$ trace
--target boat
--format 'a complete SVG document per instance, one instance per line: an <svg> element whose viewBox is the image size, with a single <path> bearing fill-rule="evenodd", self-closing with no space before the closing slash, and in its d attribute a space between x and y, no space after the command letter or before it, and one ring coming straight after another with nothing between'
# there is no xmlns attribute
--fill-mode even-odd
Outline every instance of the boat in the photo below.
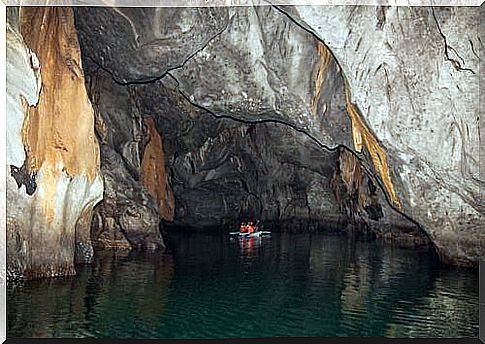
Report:
<svg viewBox="0 0 485 344"><path fill-rule="evenodd" d="M267 231L256 231L252 233L247 233L241 232L237 231L239 232L230 232L229 234L232 236L237 236L241 238L248 238L255 237L270 236L271 234L271 232Z"/></svg>
<svg viewBox="0 0 485 344"><path fill-rule="evenodd" d="M255 225L251 222L247 223L249 224L243 223L240 226L240 230L236 232L230 232L229 234L232 236L237 236L241 238L252 238L256 237L259 238L263 236L267 236L272 234L268 231L264 231L260 230L259 225L259 220Z"/></svg>

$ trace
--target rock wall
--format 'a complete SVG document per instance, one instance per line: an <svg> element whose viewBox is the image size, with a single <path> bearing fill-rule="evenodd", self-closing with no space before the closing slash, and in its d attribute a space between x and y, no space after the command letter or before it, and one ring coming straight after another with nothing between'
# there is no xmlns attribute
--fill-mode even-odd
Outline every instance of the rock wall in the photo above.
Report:
<svg viewBox="0 0 485 344"><path fill-rule="evenodd" d="M19 20L15 11L9 12L7 35L7 166L8 170L7 189L7 236L8 252L7 273L9 278L26 278L49 277L74 274L74 263L90 261L93 254L89 231L91 209L102 197L103 184L99 171L99 149L94 133L94 115L85 89L79 48L71 8L29 8L21 11Z"/></svg>
<svg viewBox="0 0 485 344"><path fill-rule="evenodd" d="M91 99L95 108L96 130L101 146L101 169L105 185L103 201L96 207L91 229L91 233L96 249L163 249L165 245L159 229L160 216L159 212L165 209L165 205L160 203L161 199L153 198L149 192L154 190L156 197L161 189L165 190L164 184L157 184L164 174L157 175L164 166L158 166L152 169L150 158L158 148L162 149L161 145L157 147L156 136L150 138L141 115L132 99L131 91L127 88L116 84L109 78L103 77L104 72L87 75L87 82ZM142 181L149 181L153 189L144 188ZM163 156L156 159L158 163Z"/></svg>
<svg viewBox="0 0 485 344"><path fill-rule="evenodd" d="M478 87L478 54L482 46L476 30L480 12L470 8L311 6L153 9L81 8L28 8L10 12L7 28L7 233L9 278L30 278L74 274L74 262L90 262L94 247L164 248L159 228L160 219L184 226L217 226L248 218L329 222L362 219L378 236L406 238L423 244L430 237L444 263L475 266L483 251L479 241L483 236L483 206L480 201ZM85 70L88 74L89 99L84 78ZM104 194L105 201L93 210Z"/></svg>
<svg viewBox="0 0 485 344"><path fill-rule="evenodd" d="M398 185L397 194L403 202L403 211L418 221L429 234L444 261L461 265L475 265L483 251L479 244L484 231L483 215L485 210L479 196L480 188L483 183L479 175L479 77L479 51L484 48L478 37L479 9L470 7L380 7L362 6L334 7L302 6L284 8L293 18L323 41L332 51L344 72L352 94L352 100L387 151L392 169L391 174Z"/></svg>
<svg viewBox="0 0 485 344"><path fill-rule="evenodd" d="M200 49L176 68L167 66L144 83L133 74L143 74L149 66L139 64L129 57L130 51L119 51L118 42L107 36L105 29L91 30L94 17L118 17L117 11L96 10L88 13L83 9L76 10L78 27L86 58L97 69L108 71L116 84L136 90L142 99L143 111L159 119L157 123L165 142L176 201L176 221L190 213L198 215L186 217L200 226L207 221L198 221L207 214L220 214L220 209L226 209L230 218L244 213L241 199L247 193L238 183L228 182L225 188L221 180L235 177L230 172L234 167L227 167L225 172L214 173L231 154L239 156L242 143L231 149L220 147L214 150L214 158L221 164L202 167L214 146L235 144L234 140L217 142L215 138L226 129L206 131L209 122L220 127L222 122L195 116L200 106L206 114L254 124L270 121L288 127L292 139L305 131L320 146L330 148L342 144L349 147L357 140L370 152L369 160L384 179L386 190L394 197L393 185L388 174L387 161L384 151L349 100L349 93L339 67L326 47L271 7L255 8L217 8L219 15L228 19L227 28L217 33ZM136 33L146 37L158 36L158 33L143 32L149 29L137 20L139 14L137 9L123 9L123 19L132 25L129 35ZM109 40L109 45L122 54L116 64L108 65L107 56L96 48L97 42ZM187 200L195 199L208 190L215 198L208 209ZM307 192L314 195L316 189L308 187L301 204L293 216L308 218ZM322 197L332 197L328 182L333 172L329 172L321 181ZM269 165L261 172L266 175L268 170L279 169L280 160L269 162L272 151L265 156ZM175 39L163 50L156 50L159 55L170 54L179 42ZM246 145L278 146L254 137ZM278 206L287 209L283 200L298 195L293 193L282 195ZM324 153L317 163L334 167L334 159L326 161ZM208 181L216 181L221 189L201 187ZM301 153L309 144L304 144L297 152L302 161L309 156ZM187 169L174 168L181 161L193 166ZM386 207L386 219L395 217L391 208ZM253 177L243 177L244 181L254 184L259 182ZM251 165L257 170L265 161L253 161ZM192 31L201 31L199 22L194 21ZM291 178L286 181L277 179L276 184L290 185ZM201 177L200 170L212 170L209 176ZM272 204L274 199L251 201ZM197 15L203 13L210 17L213 12L200 10ZM257 195L261 191L256 186L250 193ZM154 40L145 43L151 47L158 42ZM283 142L279 150L290 150ZM247 155L259 155L253 148ZM241 42L260 45L249 47ZM250 207L253 214L259 205ZM182 190L175 185L181 180ZM309 73L299 73L300 69L306 69ZM307 175L299 180L313 179ZM310 200L322 199L311 195ZM321 208L314 202L315 211ZM240 133L245 131L240 122ZM159 56L162 62L168 57ZM226 203L226 196L233 200ZM239 211L228 211L240 207ZM190 106L182 105L188 101Z"/></svg>
<svg viewBox="0 0 485 344"><path fill-rule="evenodd" d="M172 221L174 217L174 197L168 179L168 174L165 167L164 151L161 137L156 128L153 118L147 116L144 121L146 135L145 140L148 142L144 150L141 165L140 182L147 190L151 196L157 203L160 216L165 220Z"/></svg>
<svg viewBox="0 0 485 344"><path fill-rule="evenodd" d="M196 228L228 226L233 229L241 220L258 219L268 224L272 222L281 224L286 223L295 229L300 229L297 223L319 222L322 228L325 221L329 228L344 220L332 198L328 184L335 162L335 152L320 150L317 145L305 136L282 124L272 123L253 124L236 121L230 118L217 118L208 113L195 108L188 102L174 103L175 93L169 84L162 86L146 86L138 90L145 107L150 108L153 103L171 104L156 112L158 127L164 138L167 158L175 200L175 212L174 223L179 226ZM316 163L319 158L326 163Z"/></svg>
<svg viewBox="0 0 485 344"><path fill-rule="evenodd" d="M75 8L76 19L80 40L87 43L84 48L88 57L101 63L112 71L115 78L119 83L136 83L149 82L162 76L169 70L176 68L189 59L194 52L200 50L215 36L227 28L228 19L226 8L193 8L189 7L173 8L122 8L84 7L80 6ZM95 39L98 43L90 44L91 39ZM112 44L118 42L123 44Z"/></svg>
<svg viewBox="0 0 485 344"><path fill-rule="evenodd" d="M345 230L350 221L357 220L372 226L370 234L389 238L406 237L407 244L420 245L427 243L411 222L394 215L391 209L385 205L385 197L379 190L367 191L369 182L365 170L359 175L363 185L356 192L369 194L364 203L357 205L351 215L350 203L346 201L347 189L343 189L341 203L334 196L330 184L340 152L322 148L307 135L283 123L254 123L242 121L236 117L221 118L195 106L178 92L174 78L143 84L123 85L115 81L104 71L89 62L88 67L91 96L99 112L97 128L102 142L112 148L102 150L102 164L106 182L105 201L98 207L100 215L92 225L97 234L101 227L112 228L111 246L122 246L128 244L113 244L127 232L115 224L121 213L115 211L125 204L140 204L140 195L119 192L109 193L110 188L122 188L116 185L130 185L130 189L144 190L155 204L166 206L174 212L173 218L165 217L164 226L189 227L199 229L228 227L233 228L243 219L258 219L275 229L304 230ZM150 137L161 138L154 152L150 152ZM387 216L369 216L373 205ZM113 170L121 171L119 166L124 166L125 172L108 181ZM389 227L389 223L405 226L407 232ZM119 153L118 162L109 162L114 151ZM147 176L143 178L144 160L149 170ZM167 191L168 183L173 192L173 201ZM140 114L150 113L150 117L142 118ZM137 155L129 152L142 152ZM136 160L137 164L127 163ZM109 214L104 210L109 207Z"/></svg>
<svg viewBox="0 0 485 344"><path fill-rule="evenodd" d="M453 264L474 266L483 252L479 244L483 229L483 211L478 192L482 182L478 174L478 52L481 45L477 37L478 12L470 8L457 8L349 6L307 6L285 7L263 6L208 9L174 9L160 9L149 14L149 20L139 20L147 12L139 9L76 9L77 26L88 59L123 85L143 85L152 99L163 91L160 85L170 83L176 105L188 100L194 108L220 118L229 118L249 124L280 123L305 134L322 148L334 149L341 146L352 149L366 175L389 201L387 205L382 204L383 218L413 218L434 242L443 261ZM103 24L107 18L114 20L118 31L126 35L127 41L120 40ZM166 27L181 27L179 17L183 18L185 35L167 35ZM333 179L349 192L345 174ZM135 54L157 56L157 63L145 58L141 64ZM150 114L160 103L146 101ZM201 125L194 120L183 120L182 125ZM354 165L348 158L343 157L344 164ZM186 44L192 35L195 45ZM373 198L370 186L365 195ZM177 193L175 185L176 211L177 219ZM318 159L323 167L326 159ZM163 25L157 20L163 15Z"/></svg>

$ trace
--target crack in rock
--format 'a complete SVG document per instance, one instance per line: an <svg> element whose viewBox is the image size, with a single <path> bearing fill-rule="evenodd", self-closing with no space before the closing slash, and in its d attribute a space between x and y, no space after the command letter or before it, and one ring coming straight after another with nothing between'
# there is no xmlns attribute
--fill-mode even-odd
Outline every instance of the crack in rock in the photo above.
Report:
<svg viewBox="0 0 485 344"><path fill-rule="evenodd" d="M444 45L445 46L444 51L446 60L448 60L452 64L456 71L467 71L472 73L473 74L477 74L471 69L462 67L462 66L458 60L451 58L449 54L449 50L451 50L455 53L458 58L462 60L463 64L465 64L464 60L462 59L456 50L452 46L448 45L446 36L445 35L442 30L435 13L434 7L431 7L431 11L438 30L443 39Z"/></svg>
<svg viewBox="0 0 485 344"><path fill-rule="evenodd" d="M327 146L306 130L295 125L284 121L280 119L270 119L270 118L250 120L239 118L224 114L217 114L205 107L196 103L179 88L180 83L175 76L168 72L167 75L175 82L178 93L192 106L218 119L230 119L240 123L251 124L255 124L272 123L285 125L305 135L314 142L321 148L331 152L343 149L349 152L356 157L359 162L364 169L366 174L374 183L378 185L384 196L384 198L391 209L415 225L425 236L429 240L431 253L438 257L438 252L430 236L418 222L398 208L391 199L381 179L374 175L373 171L366 161L351 149L345 145L339 144L334 147Z"/></svg>
<svg viewBox="0 0 485 344"><path fill-rule="evenodd" d="M206 48L209 44L223 33L229 26L232 22L233 18L232 16L224 28L213 36L200 48L195 51L190 55L179 65L168 69L158 76L153 77L145 80L141 80L121 81L117 79L112 71L98 62L92 57L86 54L87 59L88 58L98 67L109 74L115 83L122 86L125 86L141 84L147 84L154 83L162 79L170 72L179 69L183 68L191 59Z"/></svg>

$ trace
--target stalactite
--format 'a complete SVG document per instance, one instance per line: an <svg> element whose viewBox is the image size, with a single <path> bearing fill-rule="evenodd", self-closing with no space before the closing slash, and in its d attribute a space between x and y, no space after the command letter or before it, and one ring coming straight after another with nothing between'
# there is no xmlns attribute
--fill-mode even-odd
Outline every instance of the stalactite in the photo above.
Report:
<svg viewBox="0 0 485 344"><path fill-rule="evenodd" d="M317 41L317 51L319 58L317 66L317 70L316 75L314 79L315 83L315 94L313 98L312 103L311 111L314 116L316 115L321 92L326 76L327 69L331 61L331 55L327 48L321 42Z"/></svg>
<svg viewBox="0 0 485 344"><path fill-rule="evenodd" d="M143 120L149 137L149 141L144 151L141 166L141 171L140 180L159 207L159 211L160 215L163 219L171 221L174 217L174 197L168 181L168 174L165 167L164 154L162 140L155 126L153 118L148 117Z"/></svg>
<svg viewBox="0 0 485 344"><path fill-rule="evenodd" d="M394 205L399 209L401 209L401 204L394 189L394 188L389 171L386 154L376 139L362 119L356 106L351 101L349 86L345 85L346 106L348 114L352 123L352 131L354 143L354 147L357 152L362 152L362 148L365 146L371 157L371 159L375 169L379 174L390 198Z"/></svg>

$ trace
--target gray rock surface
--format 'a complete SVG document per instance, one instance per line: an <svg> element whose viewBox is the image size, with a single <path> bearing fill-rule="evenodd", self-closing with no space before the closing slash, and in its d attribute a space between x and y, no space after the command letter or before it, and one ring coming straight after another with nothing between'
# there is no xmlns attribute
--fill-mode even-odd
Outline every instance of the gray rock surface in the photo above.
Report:
<svg viewBox="0 0 485 344"><path fill-rule="evenodd" d="M201 8L169 8L126 8L76 7L76 17L79 36L81 41L89 42L95 40L97 44L85 46L89 55L107 68L114 71L114 75L119 82L141 82L153 79L166 73L166 71L180 66L195 52L203 48L206 43L225 29L228 21L226 9L222 8L213 8L209 10ZM111 69L116 64L120 69Z"/></svg>
<svg viewBox="0 0 485 344"><path fill-rule="evenodd" d="M169 91L173 84L168 83L157 87L150 85L137 88L142 103L147 108L153 108L154 104L168 104L155 113L159 129L163 136L176 204L175 223L182 226L199 227L234 225L241 219L259 219L263 221L288 221L293 219L323 221L337 220L340 216L338 207L330 191L329 182L334 170L336 153L320 149L308 136L280 123L264 123L254 124L235 121L231 118L217 118L207 112L196 109L188 102L174 103L174 92ZM319 194L312 193L314 187L320 187L323 192Z"/></svg>
<svg viewBox="0 0 485 344"><path fill-rule="evenodd" d="M165 245L159 230L160 217L157 210L157 206L139 181L140 175L141 155L145 145L142 117L131 99L129 88L120 86L101 71L91 75L87 78L91 96L96 112L96 132L99 138L101 146L101 168L105 186L103 200L95 209L91 230L91 234L96 248L101 249L111 248L118 249L163 249Z"/></svg>
<svg viewBox="0 0 485 344"><path fill-rule="evenodd" d="M478 86L479 52L483 47L478 36L479 9L470 7L407 8L403 7L321 7L301 6L284 9L325 42L335 55L348 79L354 101L377 136L389 152L394 179L400 183L397 191L403 202L403 210L423 226L437 246L443 260L464 265L476 264L483 251L479 244L484 232L483 214L485 209L479 198L480 186L484 185L479 175L479 90Z"/></svg>
<svg viewBox="0 0 485 344"><path fill-rule="evenodd" d="M112 81L106 73L94 68L89 83L93 100L100 112L97 128L102 142L106 144L101 153L106 187L105 200L98 208L93 226L93 236L98 237L99 228L112 228L104 232L112 234L113 247L121 237L120 247L127 244L119 234L124 232L117 223L117 209L127 203L140 205L144 189L137 178L137 168L130 174L127 169L129 156L123 157L124 147L131 140L143 150L143 133L139 125L140 120L137 114L151 114L163 139L165 163L170 173L170 182L175 198L175 218L173 222L165 222L165 226L187 227L200 229L228 227L233 228L242 220L259 219L268 227L290 230L345 230L354 215L357 220L368 224L371 235L389 238L404 238L411 245L427 243L426 239L412 223L396 215L386 204L382 192L374 195L376 202L354 214L349 213L353 207L344 185L341 194L341 204L336 198L330 184L335 172L339 151L324 149L318 145L318 141L282 122L252 123L233 117L218 118L216 114L197 108L177 92L177 82L171 78L144 85L121 86ZM367 176L356 194L370 195ZM372 207L383 213L376 218L371 217ZM399 224L407 229L394 230L390 224ZM139 228L151 228L152 225L140 224ZM127 188L121 192L109 192L121 188ZM141 193L128 193L135 188ZM108 238L101 236L100 244ZM144 204L153 204L146 199Z"/></svg>

